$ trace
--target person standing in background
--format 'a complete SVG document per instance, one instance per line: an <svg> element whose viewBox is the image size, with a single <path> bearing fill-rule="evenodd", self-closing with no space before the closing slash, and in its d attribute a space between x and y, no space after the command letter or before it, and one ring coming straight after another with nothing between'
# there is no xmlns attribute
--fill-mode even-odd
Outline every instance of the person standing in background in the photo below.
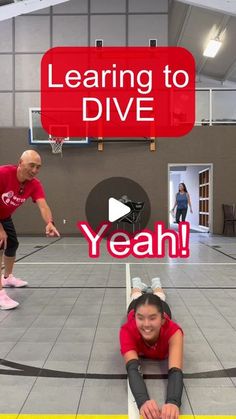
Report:
<svg viewBox="0 0 236 419"><path fill-rule="evenodd" d="M187 213L188 207L189 205L190 209L190 212L193 213L192 208L190 197L185 184L183 182L179 184L179 190L176 196L175 204L172 210L172 214L177 206L176 215L176 223L180 223L180 218L181 216L181 221L185 221Z"/></svg>

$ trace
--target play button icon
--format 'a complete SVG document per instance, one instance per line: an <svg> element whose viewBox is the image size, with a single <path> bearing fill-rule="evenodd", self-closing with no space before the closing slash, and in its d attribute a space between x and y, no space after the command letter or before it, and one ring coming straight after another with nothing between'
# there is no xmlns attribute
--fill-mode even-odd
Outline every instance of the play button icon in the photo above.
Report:
<svg viewBox="0 0 236 419"><path fill-rule="evenodd" d="M92 186L88 194L85 207L86 219L93 231L97 231L102 223L110 221L111 225L107 235L108 236L114 231L121 230L126 231L129 235L145 229L150 217L151 207L149 198L146 192L140 184L129 178L121 177L112 177L110 178L106 178Z"/></svg>
<svg viewBox="0 0 236 419"><path fill-rule="evenodd" d="M129 208L129 207L118 200L114 198L109 198L109 202L108 217L110 222L113 222L117 220L131 212L131 208Z"/></svg>

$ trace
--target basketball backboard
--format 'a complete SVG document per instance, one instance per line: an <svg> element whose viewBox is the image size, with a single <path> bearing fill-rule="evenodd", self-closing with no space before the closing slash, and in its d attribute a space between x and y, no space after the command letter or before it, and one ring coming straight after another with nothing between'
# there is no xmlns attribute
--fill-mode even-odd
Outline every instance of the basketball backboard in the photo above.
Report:
<svg viewBox="0 0 236 419"><path fill-rule="evenodd" d="M33 145L42 144L50 144L49 138L49 134L46 132L42 126L41 119L41 108L37 107L30 107L29 110L29 143ZM62 147L69 145L81 145L90 143L88 137L69 137L69 130L67 126L60 126L54 122L53 117L52 120L51 127L54 132L59 126L60 132L64 132L65 141ZM46 113L50 115L50 111ZM59 137L62 137L61 133Z"/></svg>

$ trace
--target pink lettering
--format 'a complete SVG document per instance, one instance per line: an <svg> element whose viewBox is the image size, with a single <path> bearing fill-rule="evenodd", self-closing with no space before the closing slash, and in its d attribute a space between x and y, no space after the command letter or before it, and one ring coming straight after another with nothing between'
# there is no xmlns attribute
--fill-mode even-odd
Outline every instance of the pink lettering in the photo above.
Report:
<svg viewBox="0 0 236 419"><path fill-rule="evenodd" d="M131 255L137 258L163 258L167 255L172 258L186 258L190 256L189 243L189 222L183 222L179 223L177 231L166 229L163 222L155 222L153 231L147 229L137 233L133 236L122 230L116 231L110 234L107 239L107 250L112 257L119 258L124 258ZM78 227L88 242L89 246L89 256L92 258L98 258L100 255L100 245L101 241L112 225L110 222L104 222L100 224L96 232L95 233L87 222L78 222Z"/></svg>

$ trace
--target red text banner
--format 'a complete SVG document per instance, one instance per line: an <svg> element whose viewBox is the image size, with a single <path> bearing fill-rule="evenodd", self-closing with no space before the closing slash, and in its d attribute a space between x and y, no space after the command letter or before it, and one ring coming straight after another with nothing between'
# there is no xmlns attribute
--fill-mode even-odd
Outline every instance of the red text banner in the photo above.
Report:
<svg viewBox="0 0 236 419"><path fill-rule="evenodd" d="M44 54L41 64L41 118L44 129L53 136L75 137L178 137L187 134L193 127L195 120L195 66L193 56L186 50L179 47L104 47L100 48L92 47L57 47L51 49Z"/></svg>

